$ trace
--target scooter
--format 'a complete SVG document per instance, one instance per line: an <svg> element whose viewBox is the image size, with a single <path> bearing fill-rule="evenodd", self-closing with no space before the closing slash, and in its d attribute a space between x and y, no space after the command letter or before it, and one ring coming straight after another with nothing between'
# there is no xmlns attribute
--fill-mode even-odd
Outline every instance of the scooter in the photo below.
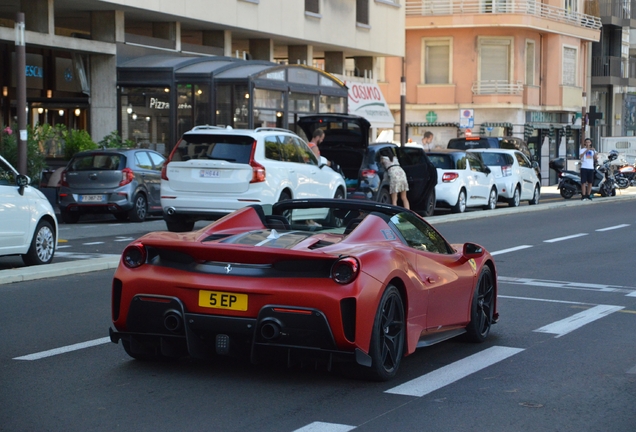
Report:
<svg viewBox="0 0 636 432"><path fill-rule="evenodd" d="M549 162L549 167L557 173L559 178L557 188L564 199L570 199L577 194L581 194L581 185L580 174L574 171L564 170L565 162L563 158L558 158ZM600 165L595 168L594 179L591 191L593 195L597 193L604 197L616 195L616 182L613 176L610 175L609 166L610 161L608 159L604 164Z"/></svg>

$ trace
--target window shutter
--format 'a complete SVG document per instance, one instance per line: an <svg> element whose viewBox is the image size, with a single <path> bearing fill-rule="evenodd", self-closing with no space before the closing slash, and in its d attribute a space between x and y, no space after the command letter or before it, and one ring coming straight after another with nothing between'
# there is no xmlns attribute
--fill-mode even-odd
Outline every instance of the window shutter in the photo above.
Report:
<svg viewBox="0 0 636 432"><path fill-rule="evenodd" d="M308 12L319 14L320 12L319 4L319 0L305 0L305 11Z"/></svg>
<svg viewBox="0 0 636 432"><path fill-rule="evenodd" d="M486 81L493 80L509 82L509 44L500 44L482 43L480 47L481 75L480 81Z"/></svg>
<svg viewBox="0 0 636 432"><path fill-rule="evenodd" d="M534 85L534 69L535 61L534 63L535 55L535 43L526 43L526 80L525 85Z"/></svg>
<svg viewBox="0 0 636 432"><path fill-rule="evenodd" d="M564 47L563 56L563 85L570 86L576 86L576 63L577 49Z"/></svg>
<svg viewBox="0 0 636 432"><path fill-rule="evenodd" d="M450 49L449 45L427 44L426 46L425 69L425 84L448 84L450 80L449 77L449 67Z"/></svg>
<svg viewBox="0 0 636 432"><path fill-rule="evenodd" d="M358 23L368 25L369 23L369 0L356 0L356 20Z"/></svg>

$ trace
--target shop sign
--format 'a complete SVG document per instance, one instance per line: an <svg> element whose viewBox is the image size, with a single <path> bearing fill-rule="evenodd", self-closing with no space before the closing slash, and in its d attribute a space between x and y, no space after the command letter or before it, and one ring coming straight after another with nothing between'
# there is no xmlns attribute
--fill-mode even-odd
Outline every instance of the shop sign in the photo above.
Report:
<svg viewBox="0 0 636 432"><path fill-rule="evenodd" d="M527 122L532 123L561 123L561 113L554 112L532 111L528 111L527 114Z"/></svg>
<svg viewBox="0 0 636 432"><path fill-rule="evenodd" d="M150 100L149 104L149 108L154 109L166 110L170 108L170 103L165 101L162 101L157 98L151 97Z"/></svg>
<svg viewBox="0 0 636 432"><path fill-rule="evenodd" d="M372 128L393 128L395 123L393 116L378 85L373 81L361 78L338 75L333 75L337 78L343 81L348 88L348 113L361 116L370 122Z"/></svg>
<svg viewBox="0 0 636 432"><path fill-rule="evenodd" d="M25 59L26 67L25 65L26 86L27 88L36 89L43 89L43 80L44 76L43 61L43 56L38 54L26 54ZM17 85L16 82L15 68L11 68L11 80L13 88ZM15 53L12 53L12 64L15 65L16 61Z"/></svg>

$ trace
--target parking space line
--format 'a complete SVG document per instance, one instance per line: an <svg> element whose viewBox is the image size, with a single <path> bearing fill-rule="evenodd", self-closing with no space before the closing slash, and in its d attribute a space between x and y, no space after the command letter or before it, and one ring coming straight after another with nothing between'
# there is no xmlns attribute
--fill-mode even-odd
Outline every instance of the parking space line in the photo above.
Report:
<svg viewBox="0 0 636 432"><path fill-rule="evenodd" d="M499 346L495 346L455 362L393 388L385 391L386 393L420 397L430 393L455 382L463 378L501 361L518 353L524 351L524 349Z"/></svg>
<svg viewBox="0 0 636 432"><path fill-rule="evenodd" d="M595 230L595 231L600 232L601 232L618 229L625 227L629 227L631 225L629 224L620 224L622 225L618 225L604 228Z"/></svg>
<svg viewBox="0 0 636 432"><path fill-rule="evenodd" d="M95 241L97 242L93 242L81 243L84 245L98 245L106 243L101 241Z"/></svg>
<svg viewBox="0 0 636 432"><path fill-rule="evenodd" d="M322 422L314 422L294 431L295 432L347 432L352 430L356 428L356 426L351 426L347 425L330 423Z"/></svg>
<svg viewBox="0 0 636 432"><path fill-rule="evenodd" d="M530 248L533 246L531 245L522 245L515 247L501 250L492 252L491 253L492 256L512 252L519 250Z"/></svg>
<svg viewBox="0 0 636 432"><path fill-rule="evenodd" d="M625 308L623 306L603 305L598 305L596 306L566 318L536 329L535 332L554 334L556 338L563 336L583 326Z"/></svg>
<svg viewBox="0 0 636 432"><path fill-rule="evenodd" d="M569 236L561 237L545 240L543 241L546 243L552 243L567 240L584 236L589 235L586 233L581 233L572 235Z"/></svg>
<svg viewBox="0 0 636 432"><path fill-rule="evenodd" d="M65 353L87 348L111 342L110 337L106 337L102 338L89 341L66 346L24 356L13 358L13 360L26 360L31 361L53 356Z"/></svg>

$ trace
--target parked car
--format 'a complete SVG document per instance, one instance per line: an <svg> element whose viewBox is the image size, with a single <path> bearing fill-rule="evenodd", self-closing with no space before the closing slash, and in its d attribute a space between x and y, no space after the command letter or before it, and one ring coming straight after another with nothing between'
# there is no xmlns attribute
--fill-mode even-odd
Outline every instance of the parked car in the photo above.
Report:
<svg viewBox="0 0 636 432"><path fill-rule="evenodd" d="M75 154L61 174L58 203L63 221L68 224L77 223L82 214L91 213L111 213L120 221L130 220L134 222L143 222L149 214L161 214L160 198L161 172L166 158L159 153L148 149L103 149L86 151Z"/></svg>
<svg viewBox="0 0 636 432"><path fill-rule="evenodd" d="M345 176L347 185L347 197L353 199L365 199L385 203L391 203L389 191L389 178L380 160L380 151L388 147L396 154L406 174L409 185L408 198L411 209L419 210L424 216L433 215L435 204L435 186L437 182L437 172L421 146L398 146L393 143L369 143L370 123L362 117L348 114L319 114L301 117L297 123L306 137L311 137L314 131L319 128L324 131L325 137L319 147L322 156L337 163Z"/></svg>
<svg viewBox="0 0 636 432"><path fill-rule="evenodd" d="M463 213L467 207L474 207L481 206L485 209L492 209L496 207L498 193L495 178L491 171L483 162L479 154L461 150L453 150L443 149L429 152L428 157L438 171L438 181L436 188L437 206L450 208L455 213Z"/></svg>
<svg viewBox="0 0 636 432"><path fill-rule="evenodd" d="M536 157L532 155L526 142L519 138L510 136L500 137L490 137L471 136L450 139L446 148L464 150L479 148L499 148L503 149L516 150L522 153L532 162L536 161ZM538 163L534 169L540 181L541 179L541 172Z"/></svg>
<svg viewBox="0 0 636 432"><path fill-rule="evenodd" d="M468 151L479 153L484 164L489 167L495 178L498 192L498 200L507 202L512 207L519 206L521 201L527 201L531 205L538 204L540 197L540 181L536 174L535 169L538 165L536 162L531 163L526 156L519 151L515 150L497 149L474 149Z"/></svg>
<svg viewBox="0 0 636 432"><path fill-rule="evenodd" d="M324 160L318 160L305 141L289 130L273 128L258 128L253 130L220 128L215 126L199 126L184 134L171 153L161 175L161 202L168 231L191 231L197 220L213 220L251 204L273 204L279 201L294 198L345 198L346 188L344 178L328 166Z"/></svg>
<svg viewBox="0 0 636 432"><path fill-rule="evenodd" d="M49 264L53 259L58 236L58 226L53 207L45 196L37 189L29 185L31 180L26 176L20 174L0 155L0 256L20 255L25 265Z"/></svg>
<svg viewBox="0 0 636 432"><path fill-rule="evenodd" d="M359 200L307 199L282 201L271 206L249 205L198 231L184 234L157 232L147 234L126 247L112 283L112 324L109 337L114 344L121 341L124 349L131 357L141 360L162 360L181 357L210 358L228 355L243 356L257 362L268 358L295 364L308 359L330 366L349 361L371 380L389 380L397 374L403 357L414 353L416 349L464 334L469 342L483 342L498 319L496 267L492 256L482 247L472 243L450 244L418 214L400 207Z"/></svg>

